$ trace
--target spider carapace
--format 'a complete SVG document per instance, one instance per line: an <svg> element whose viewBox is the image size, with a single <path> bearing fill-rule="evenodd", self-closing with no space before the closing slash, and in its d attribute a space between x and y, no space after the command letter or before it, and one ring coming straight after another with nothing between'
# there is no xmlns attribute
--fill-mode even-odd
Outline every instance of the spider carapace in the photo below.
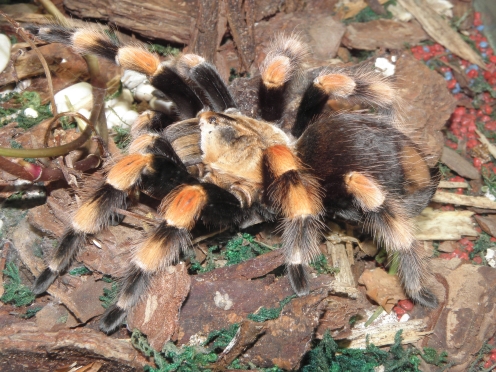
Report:
<svg viewBox="0 0 496 372"><path fill-rule="evenodd" d="M309 80L302 66L307 51L297 37L278 36L273 42L260 68L258 114L255 119L241 114L233 97L213 66L197 55L186 54L164 62L141 46L122 45L99 30L49 27L31 27L32 32L43 40L70 44L78 53L98 55L114 61L123 68L145 73L154 87L173 102L175 110L168 113L147 111L138 118L131 131L133 138L128 153L109 167L105 180L79 207L47 267L34 283L35 294L43 294L59 274L66 271L89 235L99 232L117 217L115 209L125 209L130 196L138 190L161 201L158 212L162 220L146 238L134 247L129 265L126 269L117 303L107 310L100 323L101 330L108 333L118 328L129 310L143 297L153 275L178 261L181 254L191 249L190 232L198 221L211 226L239 225L255 214L267 220L279 217L282 221L282 244L289 278L296 294L308 294L307 266L319 252L324 217L337 217L360 225L391 253L398 252L400 277L406 293L413 300L430 308L438 305L435 296L425 287L426 269L422 250L415 240L413 218L427 205L437 185L436 171L429 168L421 151L401 130L402 121L398 114L399 103L392 79L384 76L370 65L342 68L322 68ZM278 125L285 114L289 95L304 84L303 91L290 133L284 132ZM364 110L349 112L333 112L328 105L329 99L362 104Z"/></svg>

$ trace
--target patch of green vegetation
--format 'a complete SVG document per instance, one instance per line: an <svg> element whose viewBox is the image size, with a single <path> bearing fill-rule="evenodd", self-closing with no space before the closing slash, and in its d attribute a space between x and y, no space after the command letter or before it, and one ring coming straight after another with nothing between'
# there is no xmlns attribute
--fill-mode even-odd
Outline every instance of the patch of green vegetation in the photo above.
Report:
<svg viewBox="0 0 496 372"><path fill-rule="evenodd" d="M114 126L113 129L115 131L115 135L113 137L114 142L119 149L126 149L129 145L131 141L130 130L130 128L127 128L118 126Z"/></svg>
<svg viewBox="0 0 496 372"><path fill-rule="evenodd" d="M29 319L35 316L42 308L43 307L29 307L24 314L20 314L19 316L20 318Z"/></svg>
<svg viewBox="0 0 496 372"><path fill-rule="evenodd" d="M486 168L482 168L482 174L484 185L481 189L481 191L486 192L488 191L490 193L494 196L496 197L496 175L492 172Z"/></svg>
<svg viewBox="0 0 496 372"><path fill-rule="evenodd" d="M474 361L470 366L467 372L477 372L481 371L485 372L489 372L492 368L487 369L483 369L484 357L487 354L491 351L494 346L492 346L486 342L485 342L477 354L477 356Z"/></svg>
<svg viewBox="0 0 496 372"><path fill-rule="evenodd" d="M28 129L41 122L53 116L49 104L43 105L41 103L41 98L37 92L23 92L22 94L14 93L11 98L15 100L16 103L21 105L20 111L17 109L4 109L0 108L0 116L7 115L11 115L19 111L19 113L11 120L17 122L19 128ZM39 115L35 118L29 117L24 114L24 110L28 108L34 109Z"/></svg>
<svg viewBox="0 0 496 372"><path fill-rule="evenodd" d="M451 141L455 143L458 143L458 137L455 136L451 131L447 131L446 133L446 137Z"/></svg>
<svg viewBox="0 0 496 372"><path fill-rule="evenodd" d="M223 249L218 246L213 246L209 248L205 262L203 265L193 257L190 257L191 265L189 270L190 274L203 273L213 270L215 267L215 260L226 260L226 266L235 265L271 251L271 247L256 242L252 235L245 233L244 234L240 234L229 241Z"/></svg>
<svg viewBox="0 0 496 372"><path fill-rule="evenodd" d="M354 50L352 51L352 55L356 60L357 62L361 62L370 59L375 53L375 51L361 50Z"/></svg>
<svg viewBox="0 0 496 372"><path fill-rule="evenodd" d="M401 344L401 329L395 336L395 341L388 351L384 351L367 341L367 345L366 349L346 349L340 348L327 331L323 338L308 354L308 358L305 364L301 369L302 372L327 371L333 372L346 371L354 371L373 372L377 366L383 366L386 372L400 371L403 372L419 372L420 356L428 363L438 366L446 363L447 353L438 354L432 349L424 349L424 353L413 347L404 348Z"/></svg>
<svg viewBox="0 0 496 372"><path fill-rule="evenodd" d="M292 299L298 297L295 295L291 295L280 301L280 305L277 307L269 309L263 307L258 310L257 313L250 314L246 317L249 319L256 322L263 322L269 320L275 319L279 317L281 312L285 305L289 303Z"/></svg>
<svg viewBox="0 0 496 372"><path fill-rule="evenodd" d="M449 177L451 173L451 169L443 163L439 162L438 164L439 170L443 179L445 179Z"/></svg>
<svg viewBox="0 0 496 372"><path fill-rule="evenodd" d="M254 241L254 237L249 234L245 233L239 236L232 239L227 243L225 248L222 253L223 257L227 260L226 266L229 266L237 264L271 251L269 248L262 246Z"/></svg>
<svg viewBox="0 0 496 372"><path fill-rule="evenodd" d="M7 263L4 271L3 269L3 273L9 280L4 283L4 294L0 297L0 301L6 303L10 303L18 307L25 306L31 304L35 300L35 296L31 289L25 285L21 283L21 280L18 267L13 263Z"/></svg>
<svg viewBox="0 0 496 372"><path fill-rule="evenodd" d="M104 281L111 284L111 288L104 288L103 291L103 295L99 297L99 299L102 303L102 307L106 309L110 307L115 301L118 295L120 287L118 283L113 279L109 277L104 276L102 279Z"/></svg>
<svg viewBox="0 0 496 372"><path fill-rule="evenodd" d="M176 48L169 45L165 46L164 46L157 44L151 44L148 46L148 50L153 53L156 53L163 56L175 56L177 55L182 51L178 48Z"/></svg>
<svg viewBox="0 0 496 372"><path fill-rule="evenodd" d="M66 116L59 118L59 121L61 125L63 130L73 129L77 127L77 122L71 118Z"/></svg>
<svg viewBox="0 0 496 372"><path fill-rule="evenodd" d="M393 17L392 13L387 10L388 5L396 5L396 0L390 0L383 4L385 11L386 9L386 14L379 14L375 12L368 6L359 12L355 17L348 19L344 20L345 25L352 23L363 23L375 20L382 19L392 19Z"/></svg>
<svg viewBox="0 0 496 372"><path fill-rule="evenodd" d="M203 266L194 256L190 258L191 264L189 269L189 273L192 274L203 273L211 271L215 268L215 259L220 255L213 253L219 250L219 246L213 246L208 249L207 255L205 259L205 263Z"/></svg>
<svg viewBox="0 0 496 372"><path fill-rule="evenodd" d="M480 256L485 264L485 261L486 263L485 256L486 252L488 248L495 246L495 244L494 243L490 241L491 236L484 232L481 232L479 239L475 242L473 247L473 251L469 253L469 257L472 261L476 256Z"/></svg>
<svg viewBox="0 0 496 372"><path fill-rule="evenodd" d="M179 348L171 342L166 343L160 352L153 349L149 344L146 338L142 333L135 329L132 334L131 341L132 345L148 357L152 357L157 367L145 366L145 371L154 372L205 372L211 370L205 366L217 360L217 355L200 346L188 346Z"/></svg>
<svg viewBox="0 0 496 372"><path fill-rule="evenodd" d="M486 92L490 93L490 94L492 98L496 98L496 92L492 87L486 80L483 75L479 75L478 77L474 78L470 84L469 83L469 88L475 93L481 93Z"/></svg>
<svg viewBox="0 0 496 372"><path fill-rule="evenodd" d="M84 266L79 266L81 267L77 267L69 271L69 274L73 276L79 276L88 275L92 273L88 268Z"/></svg>
<svg viewBox="0 0 496 372"><path fill-rule="evenodd" d="M238 323L233 323L229 328L225 328L218 330L211 331L208 335L206 341L202 344L206 346L210 344L209 349L211 352L221 351L225 349L229 344L232 340L238 331L240 326Z"/></svg>
<svg viewBox="0 0 496 372"><path fill-rule="evenodd" d="M333 275L339 273L340 269L336 267L330 266L325 255L321 254L320 256L315 259L314 260L310 265L311 266L320 274L329 274Z"/></svg>

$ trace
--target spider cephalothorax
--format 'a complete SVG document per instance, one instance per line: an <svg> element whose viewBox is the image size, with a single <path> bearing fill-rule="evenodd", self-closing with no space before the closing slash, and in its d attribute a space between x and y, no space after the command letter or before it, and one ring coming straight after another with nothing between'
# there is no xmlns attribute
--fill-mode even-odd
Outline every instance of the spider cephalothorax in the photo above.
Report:
<svg viewBox="0 0 496 372"><path fill-rule="evenodd" d="M96 54L114 60L123 67L145 73L152 84L176 104L174 113L144 112L132 127L133 140L127 154L109 169L105 180L77 210L48 267L35 281L35 293L43 293L57 276L66 270L83 244L86 235L97 233L116 217L115 208L125 209L129 196L137 190L162 201L159 210L162 221L148 237L134 248L117 303L106 312L101 322L101 329L109 333L117 328L130 308L140 300L154 274L178 261L180 254L190 248L190 231L198 221L213 226L242 224L255 214L266 220L279 216L282 220L282 240L289 277L294 289L300 296L308 292L306 267L319 252L322 222L325 216L335 216L361 225L390 251L399 253L400 273L405 290L412 299L426 306L436 306L438 300L423 286L426 275L423 257L413 235L413 219L429 202L437 184L435 172L428 167L419 148L398 129L397 100L392 81L369 67L321 69L309 80L301 67L306 51L295 37L280 37L275 40L261 67L259 87L259 117L253 118L241 114L234 99L212 65L199 56L188 54L163 63L154 55L139 47L121 45L102 32L85 29L68 29L53 25L32 30L43 40L69 43L79 52ZM285 113L287 98L298 84L305 86L289 134L277 126ZM326 102L330 99L359 103L370 110L350 112L332 112Z"/></svg>

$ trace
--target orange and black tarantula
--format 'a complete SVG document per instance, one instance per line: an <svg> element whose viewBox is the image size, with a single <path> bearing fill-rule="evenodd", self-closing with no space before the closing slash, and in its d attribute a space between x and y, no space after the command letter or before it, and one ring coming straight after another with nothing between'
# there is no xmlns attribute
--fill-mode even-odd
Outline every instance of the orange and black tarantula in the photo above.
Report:
<svg viewBox="0 0 496 372"><path fill-rule="evenodd" d="M300 296L308 293L307 266L318 253L324 217L328 216L359 224L389 251L398 253L401 280L408 297L424 306L435 307L438 299L425 287L426 269L422 250L415 240L413 218L427 205L437 185L436 171L429 168L421 151L399 128L397 95L393 82L369 66L316 69L311 75L301 67L307 51L296 37L276 37L261 66L258 87L258 113L255 118L242 114L237 103L213 66L197 55L187 54L165 62L141 47L120 44L100 31L50 26L30 29L42 40L71 44L77 52L109 58L124 68L146 74L152 85L174 103L174 113L144 112L132 127L133 140L126 155L108 170L105 180L80 206L46 269L35 281L34 293L42 294L60 274L66 271L89 235L97 233L118 217L114 209L126 209L130 196L138 190L161 201L159 211L162 221L146 239L134 247L117 302L103 316L100 327L106 333L112 332L120 325L129 309L136 305L146 291L153 275L176 262L191 247L190 232L198 222L214 226L239 225L255 214L267 220L279 217L282 221L282 242L288 275L295 292ZM284 132L279 125L287 109L288 97L298 85L303 90L290 133ZM334 113L327 104L330 99L359 103L368 110Z"/></svg>

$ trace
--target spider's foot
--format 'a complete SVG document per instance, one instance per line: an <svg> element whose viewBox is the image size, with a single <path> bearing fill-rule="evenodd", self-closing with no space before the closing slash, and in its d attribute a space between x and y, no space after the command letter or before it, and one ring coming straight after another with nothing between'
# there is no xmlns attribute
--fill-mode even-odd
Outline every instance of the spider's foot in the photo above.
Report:
<svg viewBox="0 0 496 372"><path fill-rule="evenodd" d="M39 295L45 292L58 276L58 272L53 271L49 268L46 268L36 279L32 290L35 295Z"/></svg>
<svg viewBox="0 0 496 372"><path fill-rule="evenodd" d="M113 305L107 309L100 322L99 326L102 331L108 334L115 332L123 322L127 314L126 310L117 306L118 305Z"/></svg>
<svg viewBox="0 0 496 372"><path fill-rule="evenodd" d="M410 296L413 301L425 307L431 308L435 308L439 306L439 302L436 296L429 290L424 288L424 289L416 294L411 294Z"/></svg>
<svg viewBox="0 0 496 372"><path fill-rule="evenodd" d="M287 267L289 279L292 287L295 292L298 296L303 296L309 294L309 287L307 271L303 264L298 264L296 265L290 264Z"/></svg>

